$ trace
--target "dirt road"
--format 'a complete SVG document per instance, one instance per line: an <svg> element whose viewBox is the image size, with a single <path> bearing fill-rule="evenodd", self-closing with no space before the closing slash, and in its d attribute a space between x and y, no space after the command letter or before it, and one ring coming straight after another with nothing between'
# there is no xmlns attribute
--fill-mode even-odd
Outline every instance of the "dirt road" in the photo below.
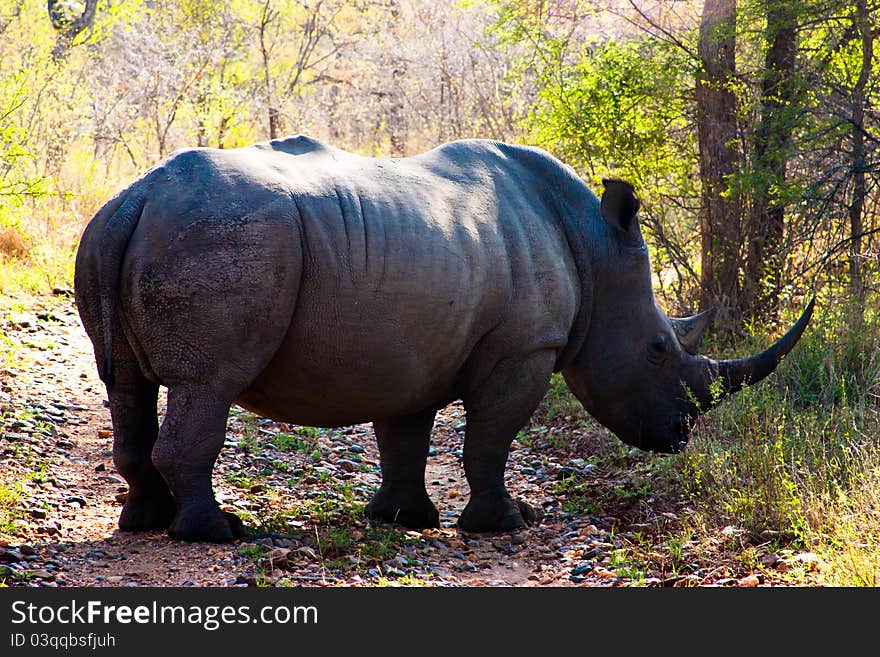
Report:
<svg viewBox="0 0 880 657"><path fill-rule="evenodd" d="M15 529L0 553L7 583L14 585L63 586L394 585L512 586L609 585L620 579L603 565L613 547L608 532L587 515L565 512L553 492L564 478L586 464L576 459L571 464L547 450L516 443L507 468L509 489L545 512L540 526L512 534L467 535L453 524L468 498L461 464L463 411L454 404L437 415L427 476L428 490L441 512L442 529L417 532L389 526L370 526L361 511L380 481L375 439L369 424L335 430L317 430L269 422L235 408L229 419L227 442L214 471L214 486L222 506L240 514L254 534L249 540L226 545L192 544L171 541L162 533L129 534L115 527L127 487L113 467L111 423L103 386L97 378L92 353L71 300L63 297L13 300L3 313L5 356L0 402L3 408L0 453L4 482L20 492L12 523Z"/></svg>

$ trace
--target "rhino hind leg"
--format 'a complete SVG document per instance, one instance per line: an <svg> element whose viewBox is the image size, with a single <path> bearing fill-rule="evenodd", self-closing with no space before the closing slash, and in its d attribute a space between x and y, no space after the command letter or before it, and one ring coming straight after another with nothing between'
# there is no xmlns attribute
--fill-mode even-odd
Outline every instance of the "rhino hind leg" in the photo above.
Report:
<svg viewBox="0 0 880 657"><path fill-rule="evenodd" d="M457 523L462 530L473 532L509 531L534 524L538 519L537 513L526 503L511 497L504 484L504 473L511 443L537 407L546 392L556 355L554 351L542 350L525 357L507 359L497 366L487 381L464 400L467 422L463 459L466 476L471 490L471 496Z"/></svg>
<svg viewBox="0 0 880 657"><path fill-rule="evenodd" d="M208 386L184 383L169 386L167 411L152 453L153 462L169 486L177 506L177 512L167 531L171 538L192 541L226 542L245 535L245 528L240 519L232 513L221 511L214 496L211 480L213 466L223 445L230 402L224 400Z"/></svg>
<svg viewBox="0 0 880 657"><path fill-rule="evenodd" d="M434 528L439 527L439 512L430 499L425 487L425 471L431 431L436 411L430 410L419 414L374 422L374 429L378 440L383 481L380 488L367 506L366 513L371 520L398 524L414 529Z"/></svg>
<svg viewBox="0 0 880 657"><path fill-rule="evenodd" d="M131 351L122 339L114 341L114 351L116 363L116 383L108 392L114 433L113 458L117 470L126 480L129 486L128 496L119 519L119 528L123 531L143 531L168 528L176 512L173 498L165 481L151 461L151 453L158 434L157 407L158 385L150 382L143 376Z"/></svg>

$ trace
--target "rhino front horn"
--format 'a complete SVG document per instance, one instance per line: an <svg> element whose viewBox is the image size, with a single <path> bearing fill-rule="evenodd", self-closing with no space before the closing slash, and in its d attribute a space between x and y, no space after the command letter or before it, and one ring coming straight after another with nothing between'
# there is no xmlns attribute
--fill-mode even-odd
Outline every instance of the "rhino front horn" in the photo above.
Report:
<svg viewBox="0 0 880 657"><path fill-rule="evenodd" d="M710 367L712 378L719 378L725 395L733 394L741 390L745 385L752 385L762 380L775 370L778 364L792 349L801 337L811 318L815 303L815 296L810 302L794 326L776 342L764 351L744 359L716 361L710 361Z"/></svg>

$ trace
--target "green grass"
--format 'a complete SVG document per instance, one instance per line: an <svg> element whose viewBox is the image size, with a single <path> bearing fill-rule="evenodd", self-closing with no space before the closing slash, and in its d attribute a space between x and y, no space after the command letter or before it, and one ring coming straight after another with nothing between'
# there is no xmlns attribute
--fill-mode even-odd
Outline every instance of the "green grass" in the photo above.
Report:
<svg viewBox="0 0 880 657"><path fill-rule="evenodd" d="M532 423L552 424L556 422L567 420L590 421L589 417L575 397L569 392L563 377L560 373L554 373L551 379L550 385L541 406L533 417Z"/></svg>
<svg viewBox="0 0 880 657"><path fill-rule="evenodd" d="M225 477L225 481L231 485L243 490L247 490L259 482L259 478L247 475L243 473L236 472L229 474Z"/></svg>
<svg viewBox="0 0 880 657"><path fill-rule="evenodd" d="M24 500L26 492L26 487L22 481L0 482L0 538L8 539L17 535L16 521L24 519Z"/></svg>
<svg viewBox="0 0 880 657"><path fill-rule="evenodd" d="M587 515L594 514L602 508L602 502L600 498L600 492L597 487L588 480L584 480L573 475L562 479L551 487L552 494L562 499L562 508L565 512L581 515Z"/></svg>

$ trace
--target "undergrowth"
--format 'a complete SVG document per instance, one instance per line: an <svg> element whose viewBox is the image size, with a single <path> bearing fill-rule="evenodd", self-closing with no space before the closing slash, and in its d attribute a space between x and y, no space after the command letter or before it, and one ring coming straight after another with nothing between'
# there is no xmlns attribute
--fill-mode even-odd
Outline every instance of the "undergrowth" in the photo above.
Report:
<svg viewBox="0 0 880 657"><path fill-rule="evenodd" d="M606 446L618 440L602 430L578 446L592 450L578 455L596 465L592 473L561 481L554 490L566 510L579 513L615 515L637 525L653 514L656 531L650 541L628 539L631 560L653 563L656 570L677 575L709 562L726 561L723 571L734 576L759 571L765 579L785 583L873 586L880 583L880 458L878 400L880 389L880 317L872 311L853 327L849 309L820 301L804 338L767 380L732 397L698 421L687 451L673 458ZM532 423L566 422L558 418L568 416L568 428L589 426L558 379ZM735 344L704 349L715 357L732 357L760 351L769 344L770 335L753 335ZM632 505L622 514L625 502L636 497L676 511L675 522L659 522L661 516ZM772 566L777 555L786 567ZM800 560L798 553L816 556Z"/></svg>

